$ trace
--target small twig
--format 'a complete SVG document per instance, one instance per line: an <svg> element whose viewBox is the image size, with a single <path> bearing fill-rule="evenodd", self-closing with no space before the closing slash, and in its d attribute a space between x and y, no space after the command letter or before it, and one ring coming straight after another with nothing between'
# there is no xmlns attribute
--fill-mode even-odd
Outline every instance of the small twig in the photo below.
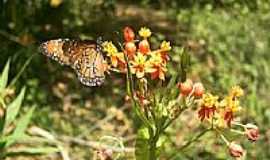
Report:
<svg viewBox="0 0 270 160"><path fill-rule="evenodd" d="M90 129L85 131L78 136L77 137L77 138L81 138L85 136L89 133L97 129L105 123L111 120L115 117L117 116L114 114L107 116L104 118L100 120L99 121L96 125L92 126ZM126 110L128 107L129 106L125 106L125 107L119 109L122 111Z"/></svg>
<svg viewBox="0 0 270 160"><path fill-rule="evenodd" d="M6 38L11 41L16 43L22 45L20 42L18 37L8 33L2 30L0 30L0 35L4 36Z"/></svg>
<svg viewBox="0 0 270 160"><path fill-rule="evenodd" d="M33 126L33 127L30 128L29 131L31 134L40 136L45 138L49 140L54 143L59 150L61 155L63 159L64 160L70 160L70 158L67 151L56 138L56 137L47 131L41 128Z"/></svg>
<svg viewBox="0 0 270 160"><path fill-rule="evenodd" d="M109 149L115 152L120 152L131 153L135 151L135 149L133 148L127 147L123 148L119 147L113 147L109 145L103 144L99 142L95 141L88 141L81 139L73 137L65 136L61 136L59 139L65 142L72 143L74 143L80 145L91 147L95 149Z"/></svg>

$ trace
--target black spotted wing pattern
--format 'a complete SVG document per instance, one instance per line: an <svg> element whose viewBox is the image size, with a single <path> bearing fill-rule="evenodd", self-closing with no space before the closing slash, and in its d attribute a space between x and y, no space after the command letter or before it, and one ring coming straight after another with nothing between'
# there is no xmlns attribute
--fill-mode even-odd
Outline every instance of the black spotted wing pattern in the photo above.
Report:
<svg viewBox="0 0 270 160"><path fill-rule="evenodd" d="M88 86L99 86L103 84L105 77L104 59L101 50L100 45L95 43L94 41L68 40L70 39L60 39L56 40L50 40L46 42L42 43L40 47L43 54L60 63L60 64L67 65L74 69L81 83Z"/></svg>

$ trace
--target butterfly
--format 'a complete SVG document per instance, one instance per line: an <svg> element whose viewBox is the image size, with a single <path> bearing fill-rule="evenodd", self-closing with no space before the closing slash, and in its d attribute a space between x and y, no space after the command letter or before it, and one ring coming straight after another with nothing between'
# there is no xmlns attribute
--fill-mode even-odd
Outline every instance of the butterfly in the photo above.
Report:
<svg viewBox="0 0 270 160"><path fill-rule="evenodd" d="M60 63L60 64L69 66L74 69L80 82L87 86L99 86L103 84L105 79L105 73L104 58L102 53L102 49L101 45L100 40L95 41L89 40L82 40L60 39L56 39L54 40L50 40L45 42L40 45L40 49L43 54L52 59Z"/></svg>

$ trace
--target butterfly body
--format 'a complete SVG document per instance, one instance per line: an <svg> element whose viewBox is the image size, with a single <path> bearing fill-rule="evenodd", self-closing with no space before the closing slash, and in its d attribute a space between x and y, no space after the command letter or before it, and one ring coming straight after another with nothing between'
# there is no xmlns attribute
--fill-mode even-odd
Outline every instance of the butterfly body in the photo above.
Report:
<svg viewBox="0 0 270 160"><path fill-rule="evenodd" d="M43 54L60 63L60 64L69 66L74 69L81 83L88 86L99 86L104 83L105 76L104 71L105 73L104 60L100 44L98 44L94 41L85 40L85 41L80 40L60 39L50 40L42 43L40 47Z"/></svg>

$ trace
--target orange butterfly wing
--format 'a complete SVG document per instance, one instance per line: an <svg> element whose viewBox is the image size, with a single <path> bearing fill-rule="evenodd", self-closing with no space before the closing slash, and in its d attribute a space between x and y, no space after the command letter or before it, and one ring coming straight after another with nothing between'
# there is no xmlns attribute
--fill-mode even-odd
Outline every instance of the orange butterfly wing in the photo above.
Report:
<svg viewBox="0 0 270 160"><path fill-rule="evenodd" d="M68 39L59 39L55 40L50 40L45 42L40 45L40 49L43 54L58 62L63 65L70 65L69 58L69 56L65 55L63 48L64 44L70 40Z"/></svg>
<svg viewBox="0 0 270 160"><path fill-rule="evenodd" d="M105 77L105 73L104 75L105 69L103 63L104 63L104 59L99 46L95 42L91 41L81 41L65 39L60 39L58 40L51 40L41 44L42 53L51 58L57 61L62 64L71 66L75 71L81 83L88 86L99 86L103 84Z"/></svg>

